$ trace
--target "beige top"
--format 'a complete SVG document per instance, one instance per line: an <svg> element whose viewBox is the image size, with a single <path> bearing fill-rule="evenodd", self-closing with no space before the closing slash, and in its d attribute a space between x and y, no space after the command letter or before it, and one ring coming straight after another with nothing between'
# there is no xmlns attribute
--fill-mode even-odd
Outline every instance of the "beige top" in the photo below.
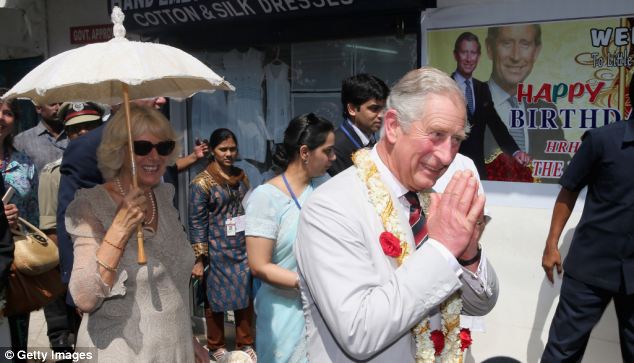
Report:
<svg viewBox="0 0 634 363"><path fill-rule="evenodd" d="M74 242L74 262L69 289L78 306L92 307L82 320L78 335L77 348L96 348L99 362L194 362L189 303L189 281L194 261L194 255L172 202L174 190L171 184L161 184L154 188L159 219L156 233L144 229L147 265L137 264L137 244L135 235L129 240L118 268L118 278L111 289L102 281L96 261L96 252L115 215L117 207L102 185L78 191L74 200L68 207L66 214L66 227Z"/></svg>
<svg viewBox="0 0 634 363"><path fill-rule="evenodd" d="M41 172L39 178L38 195L39 215L40 213L39 227L41 230L54 229L56 228L56 215L58 204L58 196L61 174L60 172L61 158L57 160L47 164L46 165Z"/></svg>

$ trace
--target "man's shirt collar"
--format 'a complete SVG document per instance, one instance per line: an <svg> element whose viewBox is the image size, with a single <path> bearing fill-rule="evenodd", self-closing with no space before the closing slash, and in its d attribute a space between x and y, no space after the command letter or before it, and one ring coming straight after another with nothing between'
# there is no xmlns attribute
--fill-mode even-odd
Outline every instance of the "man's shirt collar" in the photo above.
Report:
<svg viewBox="0 0 634 363"><path fill-rule="evenodd" d="M501 105L506 103L508 99L511 95L510 95L505 91L491 78L488 82L487 81L491 93L492 99L495 105Z"/></svg>
<svg viewBox="0 0 634 363"><path fill-rule="evenodd" d="M372 160L375 164L381 176L381 178L391 192L399 198L406 194L409 190L403 186L399 180L395 177L389 169L384 163L379 156L375 146L371 151L370 156Z"/></svg>
<svg viewBox="0 0 634 363"><path fill-rule="evenodd" d="M366 146L369 142L370 141L368 137L349 119L347 118L346 120L357 135L360 139L362 143L363 146Z"/></svg>
<svg viewBox="0 0 634 363"><path fill-rule="evenodd" d="M43 119L42 121L41 117L38 123L35 127L35 131L37 136L42 136L40 135L46 134L51 135L49 136L54 137L53 135L48 129L45 125ZM65 138L66 136L65 131L62 127L62 129L56 139L56 140L60 140Z"/></svg>

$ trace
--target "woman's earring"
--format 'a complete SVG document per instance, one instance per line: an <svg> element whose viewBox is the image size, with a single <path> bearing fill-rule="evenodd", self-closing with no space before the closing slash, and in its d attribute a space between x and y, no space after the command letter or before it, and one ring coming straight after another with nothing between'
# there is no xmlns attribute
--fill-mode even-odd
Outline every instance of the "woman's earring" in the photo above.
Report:
<svg viewBox="0 0 634 363"><path fill-rule="evenodd" d="M303 159L303 163L306 164L308 164L308 160L307 159Z"/></svg>

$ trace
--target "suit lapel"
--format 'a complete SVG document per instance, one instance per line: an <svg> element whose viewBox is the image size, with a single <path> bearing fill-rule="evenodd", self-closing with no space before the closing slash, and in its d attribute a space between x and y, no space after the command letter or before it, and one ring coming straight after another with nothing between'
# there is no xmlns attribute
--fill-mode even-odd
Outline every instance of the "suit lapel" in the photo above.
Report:
<svg viewBox="0 0 634 363"><path fill-rule="evenodd" d="M390 189L389 192L394 208L399 211L398 215L399 219L399 226L402 230L405 236L407 243L409 247L409 252L411 253L416 250L413 233L409 223L409 216L407 212L403 213L403 208L401 208L402 205L400 200L398 195L397 197ZM382 174L381 178L386 186L387 185Z"/></svg>
<svg viewBox="0 0 634 363"><path fill-rule="evenodd" d="M361 146L359 148L363 147L363 144L361 140L354 129L353 128L348 120L346 120L348 119L344 120L340 127L341 127L348 142L352 147L353 150L358 150L357 145ZM350 139L350 138L354 139L357 144L356 146L354 142Z"/></svg>

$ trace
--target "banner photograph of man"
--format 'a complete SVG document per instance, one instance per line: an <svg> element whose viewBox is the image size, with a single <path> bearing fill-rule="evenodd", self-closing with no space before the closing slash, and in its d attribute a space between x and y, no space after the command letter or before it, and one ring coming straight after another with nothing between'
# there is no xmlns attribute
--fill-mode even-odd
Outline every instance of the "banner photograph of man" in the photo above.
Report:
<svg viewBox="0 0 634 363"><path fill-rule="evenodd" d="M538 58L542 48L542 33L540 24L526 24L522 25L492 27L488 27L486 42L487 54L492 63L491 78L487 81L495 108L500 118L504 121L511 135L521 150L527 153L534 159L531 166L535 169L536 161L557 161L558 175L562 172L565 165L570 159L569 153L546 153L546 147L549 140L558 141L565 140L560 117L552 114L552 123L541 122L542 113L538 112L531 113L531 109L539 110L544 109L549 109L556 113L556 105L541 100L533 102L524 98L518 99L517 91L520 84L525 81L530 74ZM493 164L489 169L496 169L495 164L501 162L495 160L500 154L498 146L489 127L485 135L484 147L485 158L488 164ZM536 180L518 180L517 175L504 176L501 180L520 181L538 181ZM534 124L530 124L526 118L534 114ZM488 179L499 180L491 174ZM548 182L553 182L557 180L545 180L539 181Z"/></svg>
<svg viewBox="0 0 634 363"><path fill-rule="evenodd" d="M456 82L465 95L468 119L471 129L468 138L461 143L459 152L471 158L474 162L482 179L488 179L485 165L484 144L484 136L487 128L492 132L496 143L502 151L514 158L520 165L527 165L530 161L530 156L519 148L517 144L510 134L508 129L498 115L493 103L489 89L487 84L473 77L473 73L478 65L481 53L481 45L477 36L470 32L464 32L456 39L453 52L456 63L456 70L452 73L452 77Z"/></svg>

